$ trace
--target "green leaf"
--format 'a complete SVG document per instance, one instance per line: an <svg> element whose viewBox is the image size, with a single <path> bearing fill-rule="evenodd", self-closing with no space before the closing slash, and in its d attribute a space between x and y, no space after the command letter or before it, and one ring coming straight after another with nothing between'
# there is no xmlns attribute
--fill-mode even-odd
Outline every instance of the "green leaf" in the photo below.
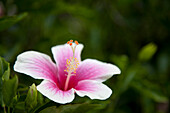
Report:
<svg viewBox="0 0 170 113"><path fill-rule="evenodd" d="M3 81L4 79L8 80L10 75L10 67L8 62L6 62L4 58L0 57L0 77Z"/></svg>
<svg viewBox="0 0 170 113"><path fill-rule="evenodd" d="M27 95L25 102L25 107L28 112L32 112L36 106L37 104L37 89L35 84L32 84L32 87L31 85Z"/></svg>
<svg viewBox="0 0 170 113"><path fill-rule="evenodd" d="M46 108L39 113L57 113L57 109L56 106L54 106Z"/></svg>
<svg viewBox="0 0 170 113"><path fill-rule="evenodd" d="M85 113L92 110L97 109L103 108L102 107L102 105L98 104L94 104L84 103L82 104L76 104L62 105L61 106L57 108L56 106L49 107L41 111L40 113Z"/></svg>
<svg viewBox="0 0 170 113"><path fill-rule="evenodd" d="M154 113L155 105L156 104L152 101L153 100L145 96L142 96L141 101L141 106L143 110L143 113Z"/></svg>
<svg viewBox="0 0 170 113"><path fill-rule="evenodd" d="M138 72L139 69L140 71L141 67L137 64L133 64L133 66L129 66L125 71L123 69L122 72L123 74L121 75L124 75L119 78L122 80L119 80L117 85L118 89L117 90L118 96L124 92L129 88L130 84L134 79L136 76Z"/></svg>
<svg viewBox="0 0 170 113"><path fill-rule="evenodd" d="M18 77L15 75L12 79L6 80L3 81L3 87L2 91L4 104L8 106L11 106L14 100L15 102L16 98L16 93L18 85Z"/></svg>
<svg viewBox="0 0 170 113"><path fill-rule="evenodd" d="M4 106L3 97L2 91L3 87L3 81L4 79L7 80L9 79L10 73L10 68L9 63L4 60L4 58L0 57L0 103L3 107Z"/></svg>
<svg viewBox="0 0 170 113"><path fill-rule="evenodd" d="M18 102L15 107L16 109L25 110L25 102Z"/></svg>
<svg viewBox="0 0 170 113"><path fill-rule="evenodd" d="M44 99L41 93L39 92L37 92L37 103L40 105L42 105L44 101Z"/></svg>
<svg viewBox="0 0 170 113"><path fill-rule="evenodd" d="M127 90L129 86L129 85L131 82L131 80L132 82L136 74L136 71L135 70L133 71L128 72L128 73L123 80L124 81L121 85L120 83L119 95L120 94Z"/></svg>
<svg viewBox="0 0 170 113"><path fill-rule="evenodd" d="M141 51L140 51L138 56L139 60L144 61L150 60L157 50L157 46L153 43L150 43L148 44L141 49Z"/></svg>
<svg viewBox="0 0 170 113"><path fill-rule="evenodd" d="M24 13L16 16L6 17L0 18L0 31L4 30L10 27L16 23L21 20L28 15L26 14L28 13Z"/></svg>
<svg viewBox="0 0 170 113"><path fill-rule="evenodd" d="M120 56L116 55L112 55L111 58L113 62L117 65L118 65L118 67L122 70L123 70L127 67L128 61L129 60L127 56L125 55L118 55Z"/></svg>
<svg viewBox="0 0 170 113"><path fill-rule="evenodd" d="M163 93L161 90L161 87L159 87L155 84L154 83L150 83L149 81L144 80L140 81L142 80L136 80L138 81L133 81L131 84L131 86L141 93L141 94L150 98L157 102L167 102L168 100L168 99Z"/></svg>

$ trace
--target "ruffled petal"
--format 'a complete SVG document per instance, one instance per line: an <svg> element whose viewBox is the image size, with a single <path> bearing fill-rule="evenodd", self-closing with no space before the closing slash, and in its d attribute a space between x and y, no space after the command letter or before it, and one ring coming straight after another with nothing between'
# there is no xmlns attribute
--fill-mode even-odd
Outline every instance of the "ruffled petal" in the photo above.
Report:
<svg viewBox="0 0 170 113"><path fill-rule="evenodd" d="M52 46L52 50L53 56L55 60L58 67L59 75L59 79L61 86L64 86L65 81L67 76L65 75L68 74L64 71L66 68L66 60L72 57L73 57L73 52L70 46L71 45L65 44L64 45L60 45L53 47ZM80 57L82 49L83 49L83 45L81 44L80 44L76 46L75 55L75 59L76 57L78 61L81 62L81 57ZM73 42L73 46L75 45Z"/></svg>
<svg viewBox="0 0 170 113"><path fill-rule="evenodd" d="M103 84L103 83L92 80L82 80L84 81L80 81L75 88L76 93L80 96L82 97L87 96L91 99L97 99L104 100L108 98L109 98L112 93L112 90L110 88Z"/></svg>
<svg viewBox="0 0 170 113"><path fill-rule="evenodd" d="M37 90L43 94L45 96L51 100L55 102L63 104L72 102L75 97L74 93L74 89L71 89L67 91L63 91L59 89L59 88L55 83L45 80L41 82L41 84L37 86Z"/></svg>
<svg viewBox="0 0 170 113"><path fill-rule="evenodd" d="M72 78L71 82L77 83L82 80L95 80L99 82L103 82L110 78L111 77L115 74L119 74L121 73L119 68L116 66L108 63L104 63L93 59L87 59L83 61L82 61L78 68L77 69L76 73L76 77Z"/></svg>
<svg viewBox="0 0 170 113"><path fill-rule="evenodd" d="M58 73L56 65L54 64L49 56L45 54L33 51L28 51L23 53L18 56L16 61L14 65L14 70L18 72L26 74L36 79L46 79L54 82L57 83L57 75L58 77L57 73Z"/></svg>

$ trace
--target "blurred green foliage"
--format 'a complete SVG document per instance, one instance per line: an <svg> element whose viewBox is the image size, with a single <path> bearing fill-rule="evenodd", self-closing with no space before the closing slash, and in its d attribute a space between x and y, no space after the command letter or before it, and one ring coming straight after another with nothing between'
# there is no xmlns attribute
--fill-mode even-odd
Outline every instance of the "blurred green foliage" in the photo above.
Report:
<svg viewBox="0 0 170 113"><path fill-rule="evenodd" d="M44 113L57 110L62 113L68 112L68 108L77 112L86 106L87 109L83 110L84 112L95 113L105 112L110 113L166 113L170 112L169 104L170 90L170 69L170 47L169 43L170 31L170 0L92 0L87 0L83 1L77 0L50 0L46 1L42 0L2 0L0 3L0 56L4 57L0 59L0 105L1 103L0 113L4 111L8 107L7 111L11 111L19 113L30 112L40 112ZM77 97L72 104L64 105L60 105L49 100L41 95L31 84L39 84L41 81L33 79L25 75L17 73L17 76L14 76L13 65L18 54L28 50L34 50L42 52L52 56L51 51L51 47L57 45L66 43L66 42L71 39L77 40L85 45L82 55L82 60L88 58L92 58L118 65L122 72L121 75L115 76L110 79L106 83L114 92L110 98L104 101L92 100L88 98L83 98ZM35 97L30 97L29 94L31 90L35 91ZM35 104L29 102L29 98L34 98ZM10 62L11 70L11 76L9 65L3 58ZM26 107L31 106L30 111Z"/></svg>
<svg viewBox="0 0 170 113"><path fill-rule="evenodd" d="M8 108L8 112L10 112L10 107L14 107L17 101L17 95L16 95L18 84L18 77L16 75L10 79L10 70L9 63L7 63L4 59L0 57L0 85L1 83L0 88L0 102L2 103L0 103L3 108L4 106L4 112L5 110L5 106L9 107Z"/></svg>
<svg viewBox="0 0 170 113"><path fill-rule="evenodd" d="M27 95L25 102L25 105L26 109L28 112L29 113L34 112L32 110L36 107L37 103L37 90L35 84L32 84L32 87L31 85Z"/></svg>

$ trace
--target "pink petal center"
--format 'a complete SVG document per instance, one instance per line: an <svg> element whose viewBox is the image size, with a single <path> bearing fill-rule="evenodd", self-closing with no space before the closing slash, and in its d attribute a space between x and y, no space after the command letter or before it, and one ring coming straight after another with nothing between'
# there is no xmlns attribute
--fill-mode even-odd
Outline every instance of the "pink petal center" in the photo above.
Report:
<svg viewBox="0 0 170 113"><path fill-rule="evenodd" d="M71 84L75 81L71 82L71 79L77 77L76 75L76 71L81 60L80 57L81 50L82 50L83 46L84 45L80 44L79 45L77 41L74 42L77 42L77 45L76 43L72 43L72 41L70 41L68 42L72 44L71 45L69 44L64 45L55 47L52 48L52 53L53 51L54 58L57 64L58 70L58 80L56 84L60 84L59 85L58 87L62 90L65 91L70 90L70 89L75 87L75 84Z"/></svg>

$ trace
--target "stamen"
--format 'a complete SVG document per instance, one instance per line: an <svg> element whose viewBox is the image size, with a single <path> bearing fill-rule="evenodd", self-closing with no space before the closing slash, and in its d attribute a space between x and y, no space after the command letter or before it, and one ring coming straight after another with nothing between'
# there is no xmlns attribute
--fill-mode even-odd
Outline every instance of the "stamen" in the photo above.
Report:
<svg viewBox="0 0 170 113"><path fill-rule="evenodd" d="M72 43L70 41L69 45L72 46Z"/></svg>
<svg viewBox="0 0 170 113"><path fill-rule="evenodd" d="M66 69L64 71L68 73L72 73L72 72L76 73L76 69L78 68L79 62L76 57L75 59L74 57L74 60L72 56L70 59L67 59L66 64Z"/></svg>
<svg viewBox="0 0 170 113"><path fill-rule="evenodd" d="M67 44L70 44L70 41L68 41Z"/></svg>
<svg viewBox="0 0 170 113"><path fill-rule="evenodd" d="M78 41L74 41L76 42L74 43L78 45L79 44Z"/></svg>
<svg viewBox="0 0 170 113"><path fill-rule="evenodd" d="M73 53L73 57L70 57L70 58L66 60L66 69L64 71L68 73L67 76L64 89L66 91L68 87L70 77L72 76L76 76L76 71L78 67L79 63L78 59L76 58L75 57L75 50L77 45L79 44L78 41L75 41L76 46L75 44L74 48L72 44L73 40L71 40L66 43L68 44L71 46Z"/></svg>
<svg viewBox="0 0 170 113"><path fill-rule="evenodd" d="M73 41L74 40L70 40L71 44Z"/></svg>

